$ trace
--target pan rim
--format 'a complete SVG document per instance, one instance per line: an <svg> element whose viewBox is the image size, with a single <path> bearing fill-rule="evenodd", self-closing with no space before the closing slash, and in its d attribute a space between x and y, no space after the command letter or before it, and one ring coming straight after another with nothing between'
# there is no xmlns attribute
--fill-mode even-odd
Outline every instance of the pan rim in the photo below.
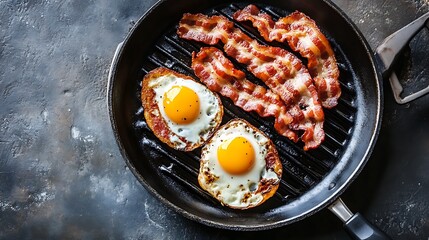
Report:
<svg viewBox="0 0 429 240"><path fill-rule="evenodd" d="M144 13L128 33L122 45L117 51L118 57L113 59L111 66L111 75L109 76L107 88L107 101L109 116L114 136L122 156L131 172L150 193L172 209L191 220L202 223L209 226L232 230L248 231L265 230L279 227L291 224L314 214L328 206L338 198L358 176L369 159L373 150L378 137L381 126L383 101L383 90L381 82L382 77L377 67L378 66L372 50L363 35L360 31L341 9L329 0L322 1L335 11L342 17L359 39L365 49L372 67L371 72L375 79L377 90L377 97L376 122L367 149L358 165L348 177L346 181L340 186L327 198L307 211L293 217L272 223L249 225L235 225L225 224L212 220L200 217L178 206L167 199L157 192L141 175L132 163L123 145L114 114L113 104L113 92L114 84L117 72L117 67L123 55L124 48L133 36L141 23L160 5L169 0L160 0Z"/></svg>

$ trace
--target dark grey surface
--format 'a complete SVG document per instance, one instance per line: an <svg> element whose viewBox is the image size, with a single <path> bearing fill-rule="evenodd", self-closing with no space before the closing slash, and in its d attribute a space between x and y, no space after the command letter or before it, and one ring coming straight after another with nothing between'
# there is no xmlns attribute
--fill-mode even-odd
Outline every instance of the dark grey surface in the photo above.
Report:
<svg viewBox="0 0 429 240"><path fill-rule="evenodd" d="M220 230L207 227L184 218L161 204L142 187L127 168L119 152L110 127L106 104L106 90L108 69L117 44L123 40L132 24L156 1L94 1L0 1L0 143L0 239L66 238L91 239L95 238L160 239L237 239L270 237L276 239L347 239L340 222L327 209L296 224L276 229L255 233ZM362 173L346 192L343 198L353 211L361 212L395 239L429 239L429 116L429 95L410 104L398 105L394 102L389 85L385 84L385 101L384 120L379 139L372 157ZM425 0L374 0L354 1L334 0L358 26L374 49L388 35L429 10L429 2ZM401 74L408 78L406 84L412 84L416 78L428 84L429 76L427 71L429 34L422 34L412 43L411 54L419 57L404 58L398 68L405 69L411 64L419 71Z"/></svg>

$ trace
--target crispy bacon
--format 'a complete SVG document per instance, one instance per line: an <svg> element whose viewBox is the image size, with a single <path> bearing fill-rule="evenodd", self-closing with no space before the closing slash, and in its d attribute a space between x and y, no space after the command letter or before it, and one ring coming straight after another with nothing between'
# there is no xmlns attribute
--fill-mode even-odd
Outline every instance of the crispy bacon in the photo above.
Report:
<svg viewBox="0 0 429 240"><path fill-rule="evenodd" d="M208 16L201 14L184 14L180 22L177 32L179 36L185 39L203 42L210 45L215 45L222 41L226 53L241 63L247 65L247 69L266 84L274 93L278 94L285 103L287 107L287 111L292 117L293 121L288 127L293 130L303 130L304 134L300 137L305 144L304 149L306 150L318 147L324 139L323 123L324 119L324 114L320 103L318 99L317 91L307 70L299 59L292 54L281 48L266 46L260 44L246 35L240 30L234 27L233 23L223 16Z"/></svg>
<svg viewBox="0 0 429 240"><path fill-rule="evenodd" d="M267 117L271 116L275 118L275 122L274 126L277 132L282 135L287 137L295 142L298 140L297 134L293 131L289 129L288 125L292 122L292 116L286 111L286 107L278 95L246 79L245 73L235 68L232 62L224 56L222 52L218 49L213 47L206 47L201 49L198 53L193 52L192 57L192 68L199 79L211 90L231 99L235 105L246 111L254 111L262 117Z"/></svg>
<svg viewBox="0 0 429 240"><path fill-rule="evenodd" d="M234 13L233 17L238 21L251 21L254 27L256 27L263 38L267 41L274 41L283 42L287 41L292 50L299 52L302 56L308 59L307 67L313 79L323 106L327 108L331 108L337 105L341 92L340 85L338 80L339 72L334 54L329 42L317 26L314 21L304 14L300 12L296 11L288 16L282 18L275 22L272 19L270 15L263 13L254 5L248 5L247 7Z"/></svg>

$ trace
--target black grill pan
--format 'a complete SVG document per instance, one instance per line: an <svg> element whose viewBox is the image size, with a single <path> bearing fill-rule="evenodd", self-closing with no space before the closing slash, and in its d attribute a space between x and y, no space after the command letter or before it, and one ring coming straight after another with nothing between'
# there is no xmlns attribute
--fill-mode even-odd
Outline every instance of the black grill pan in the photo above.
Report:
<svg viewBox="0 0 429 240"><path fill-rule="evenodd" d="M373 54L363 36L345 15L329 1L280 0L247 2L233 1L162 0L150 9L135 25L125 40L117 49L109 77L108 94L109 111L115 136L126 163L137 178L150 192L167 205L187 217L207 225L234 230L260 230L273 228L292 223L313 214L334 202L359 173L368 159L377 137L380 125L382 108L382 90L380 84L381 75L377 69ZM262 118L253 113L248 113L233 105L230 100L222 97L225 113L223 123L237 117L245 119L262 130L274 141L283 165L283 175L280 186L275 196L259 207L243 211L230 209L220 204L199 187L197 179L199 165L200 149L189 152L175 151L157 139L146 125L140 100L141 80L148 71L161 66L195 77L191 68L191 53L205 45L181 39L176 34L177 25L184 12L223 15L232 20L231 14L243 7L251 2L276 19L298 9L314 19L333 47L339 66L342 95L336 108L325 111L325 140L319 148L306 152L302 150L302 144L296 144L276 133L271 118ZM236 26L261 43L267 44L250 25L235 22ZM259 84L263 84L247 72L244 66L231 59L238 69L245 71L249 79ZM280 46L290 51L286 45L269 43L271 45Z"/></svg>

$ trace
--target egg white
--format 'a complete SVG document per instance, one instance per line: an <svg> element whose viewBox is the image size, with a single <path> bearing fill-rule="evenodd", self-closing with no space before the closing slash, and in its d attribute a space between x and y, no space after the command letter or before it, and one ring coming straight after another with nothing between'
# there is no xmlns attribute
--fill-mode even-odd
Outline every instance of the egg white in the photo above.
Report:
<svg viewBox="0 0 429 240"><path fill-rule="evenodd" d="M261 192L256 193L259 183L263 179L272 179L277 183L280 179L272 169L266 169L266 163L265 159L267 155L270 140L260 132L253 129L245 122L238 120L230 123L228 127L223 127L217 131L208 144L202 149L202 153L200 171L200 175L208 174L212 177L208 179L202 176L199 177L199 184L222 203L233 208L246 208L257 205L263 200L263 196ZM242 175L232 175L225 171L219 164L217 156L217 151L222 142L231 139L241 136L245 138L251 143L255 153L255 160L253 168L248 172ZM244 201L245 195L249 193L252 195Z"/></svg>
<svg viewBox="0 0 429 240"><path fill-rule="evenodd" d="M216 117L221 107L216 96L206 87L192 80L185 79L172 75L166 75L152 80L148 85L150 87L155 91L155 100L158 106L159 111L162 117L173 134L170 135L170 141L178 146L178 148L184 148L188 143L195 144L207 141L216 125ZM196 120L188 124L178 124L170 120L165 111L163 105L163 101L164 93L174 86L185 86L193 90L198 96L200 100L200 113ZM185 138L187 142L182 141L178 136Z"/></svg>

